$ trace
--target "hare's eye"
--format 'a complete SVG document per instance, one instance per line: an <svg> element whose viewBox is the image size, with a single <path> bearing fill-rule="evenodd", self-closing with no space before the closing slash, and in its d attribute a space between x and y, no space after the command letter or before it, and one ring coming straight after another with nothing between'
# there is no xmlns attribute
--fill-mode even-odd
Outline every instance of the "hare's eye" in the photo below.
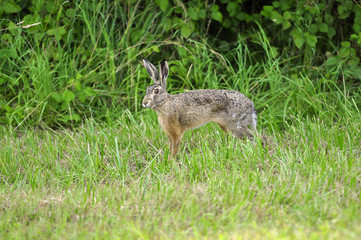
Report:
<svg viewBox="0 0 361 240"><path fill-rule="evenodd" d="M159 93L159 89L158 88L154 90L154 93L157 94Z"/></svg>

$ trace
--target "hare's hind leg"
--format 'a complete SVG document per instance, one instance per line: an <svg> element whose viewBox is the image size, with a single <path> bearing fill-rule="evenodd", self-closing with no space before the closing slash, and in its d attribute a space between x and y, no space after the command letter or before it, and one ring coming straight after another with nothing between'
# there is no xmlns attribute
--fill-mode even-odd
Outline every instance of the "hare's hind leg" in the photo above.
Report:
<svg viewBox="0 0 361 240"><path fill-rule="evenodd" d="M257 118L256 111L253 111L252 115L251 113L251 124L250 124L254 132L257 133Z"/></svg>
<svg viewBox="0 0 361 240"><path fill-rule="evenodd" d="M233 135L238 138L243 139L245 138L245 135L249 140L253 141L254 139L254 135L253 131L246 127L243 127L239 128L230 130Z"/></svg>
<svg viewBox="0 0 361 240"><path fill-rule="evenodd" d="M227 133L228 133L228 129L227 128L224 124L218 123L218 124L223 131Z"/></svg>
<svg viewBox="0 0 361 240"><path fill-rule="evenodd" d="M230 113L232 114L226 116L222 119L219 120L221 121L217 121L221 128L227 132L227 130L231 132L232 135L238 138L242 139L245 137L250 138L248 139L253 140L254 136L254 132L256 132L256 119L255 114L245 113L241 114L237 113ZM253 129L251 130L250 128L249 130L249 126Z"/></svg>

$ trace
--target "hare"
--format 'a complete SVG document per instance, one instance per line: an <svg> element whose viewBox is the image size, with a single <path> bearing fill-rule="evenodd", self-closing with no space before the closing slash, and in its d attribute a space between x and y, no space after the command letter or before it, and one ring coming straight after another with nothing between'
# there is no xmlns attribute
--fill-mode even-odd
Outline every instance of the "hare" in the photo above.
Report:
<svg viewBox="0 0 361 240"><path fill-rule="evenodd" d="M178 94L172 95L167 93L166 86L166 82L169 72L168 64L166 60L161 61L158 72L155 66L145 59L143 59L144 66L155 83L147 87L145 96L142 102L143 107L153 109L156 111L160 125L169 139L170 143L170 154L175 157L179 150L181 139L185 131L197 128L210 122L216 122L225 132L229 132L237 138L244 138L245 135L251 140L256 130L257 118L253 102L244 95L239 92L232 90L223 90L211 89L193 90Z"/></svg>

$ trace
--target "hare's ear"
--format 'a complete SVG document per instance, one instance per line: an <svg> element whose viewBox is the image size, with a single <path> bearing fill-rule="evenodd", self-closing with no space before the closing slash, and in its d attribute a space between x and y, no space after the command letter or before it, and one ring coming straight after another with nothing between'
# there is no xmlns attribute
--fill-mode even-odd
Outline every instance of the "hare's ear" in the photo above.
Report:
<svg viewBox="0 0 361 240"><path fill-rule="evenodd" d="M160 64L160 77L161 85L165 87L163 88L166 88L166 80L169 74L169 69L168 64L166 60L163 60Z"/></svg>
<svg viewBox="0 0 361 240"><path fill-rule="evenodd" d="M144 58L143 57L143 62L144 66L153 80L155 84L156 83L159 83L159 74L155 66L147 60Z"/></svg>

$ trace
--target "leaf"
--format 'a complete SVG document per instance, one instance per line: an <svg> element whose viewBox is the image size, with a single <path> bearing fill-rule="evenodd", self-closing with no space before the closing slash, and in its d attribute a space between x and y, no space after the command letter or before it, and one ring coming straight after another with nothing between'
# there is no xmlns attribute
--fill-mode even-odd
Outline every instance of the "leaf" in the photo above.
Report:
<svg viewBox="0 0 361 240"><path fill-rule="evenodd" d="M211 14L211 18L219 22L222 22L223 18L223 16L221 12L219 11L213 11Z"/></svg>
<svg viewBox="0 0 361 240"><path fill-rule="evenodd" d="M71 114L72 115L68 114L65 115L61 118L59 120L65 123L70 122L68 121L73 121L77 122L81 120L81 118L79 114L75 113Z"/></svg>
<svg viewBox="0 0 361 240"><path fill-rule="evenodd" d="M192 31L192 30L189 26L184 24L183 26L182 24L181 31L181 35L184 37L189 37L191 35Z"/></svg>
<svg viewBox="0 0 361 240"><path fill-rule="evenodd" d="M284 30L288 29L291 25L292 24L288 21L283 21L282 24L282 29Z"/></svg>
<svg viewBox="0 0 361 240"><path fill-rule="evenodd" d="M59 103L63 101L62 95L59 93L53 93L51 96L55 101Z"/></svg>
<svg viewBox="0 0 361 240"><path fill-rule="evenodd" d="M346 74L351 76L355 78L355 79L359 79L361 75L361 68L359 66L353 65L355 66L350 66L345 69L345 72Z"/></svg>
<svg viewBox="0 0 361 240"><path fill-rule="evenodd" d="M70 78L67 83L70 84L74 82L76 80L74 78Z"/></svg>
<svg viewBox="0 0 361 240"><path fill-rule="evenodd" d="M351 40L355 40L359 38L359 35L353 34L352 33L350 38Z"/></svg>
<svg viewBox="0 0 361 240"><path fill-rule="evenodd" d="M301 50L302 45L303 47L304 41L305 41L303 37L295 37L294 40L295 44L299 50L300 48Z"/></svg>
<svg viewBox="0 0 361 240"><path fill-rule="evenodd" d="M200 10L199 10L198 14L199 18L204 19L206 18L206 10L202 9Z"/></svg>
<svg viewBox="0 0 361 240"><path fill-rule="evenodd" d="M57 27L57 32L59 35L63 35L66 34L66 29L63 27L59 27L58 29Z"/></svg>
<svg viewBox="0 0 361 240"><path fill-rule="evenodd" d="M342 4L338 5L337 9L339 16L337 16L341 19L344 19L348 17L350 15L351 11L348 10L347 6L344 6L347 4Z"/></svg>
<svg viewBox="0 0 361 240"><path fill-rule="evenodd" d="M1 40L5 41L6 42L11 42L13 38L12 38L11 34L7 33L6 33L1 36Z"/></svg>
<svg viewBox="0 0 361 240"><path fill-rule="evenodd" d="M70 119L70 115L68 114L66 115L65 115L59 119L61 121L65 123L67 123Z"/></svg>
<svg viewBox="0 0 361 240"><path fill-rule="evenodd" d="M312 35L309 33L305 33L305 39L307 44L312 47L316 46L317 41L317 37L313 35Z"/></svg>
<svg viewBox="0 0 361 240"><path fill-rule="evenodd" d="M2 4L2 8L5 13L9 14L13 13L17 13L21 11L21 10L20 6L15 3L13 2L15 1L8 1L0 3Z"/></svg>
<svg viewBox="0 0 361 240"><path fill-rule="evenodd" d="M349 48L351 45L349 41L343 41L342 43L341 41L341 46L344 48Z"/></svg>
<svg viewBox="0 0 361 240"><path fill-rule="evenodd" d="M77 81L78 79L82 79L84 76L82 74L78 73L77 72L76 77Z"/></svg>
<svg viewBox="0 0 361 240"><path fill-rule="evenodd" d="M59 10L57 5L55 1L44 1L46 2L45 7L47 12L51 14L54 13Z"/></svg>
<svg viewBox="0 0 361 240"><path fill-rule="evenodd" d="M321 23L320 25L319 23L319 28L320 32L327 33L328 31L328 25L325 23Z"/></svg>
<svg viewBox="0 0 361 240"><path fill-rule="evenodd" d="M219 10L219 6L217 4L213 4L210 9L213 13L213 11L218 11Z"/></svg>
<svg viewBox="0 0 361 240"><path fill-rule="evenodd" d="M55 28L52 28L47 31L47 35L51 36L55 36L57 40L58 39L59 40L60 39L62 35L66 34L66 29L63 27L59 27Z"/></svg>
<svg viewBox="0 0 361 240"><path fill-rule="evenodd" d="M269 18L271 16L273 9L273 7L271 6L265 6L264 6L262 11L261 9L261 15L267 17L265 18Z"/></svg>
<svg viewBox="0 0 361 240"><path fill-rule="evenodd" d="M18 27L15 23L14 24L11 20L8 25L9 32L14 36L17 35L18 31Z"/></svg>
<svg viewBox="0 0 361 240"><path fill-rule="evenodd" d="M343 58L345 58L349 57L350 53L350 49L348 48L341 48L339 52L339 56Z"/></svg>
<svg viewBox="0 0 361 240"><path fill-rule="evenodd" d="M166 31L164 32L168 32L172 27L172 20L169 18L165 18L163 22L162 23L163 29ZM144 31L139 31L142 33L138 36L142 36L141 35L143 32Z"/></svg>
<svg viewBox="0 0 361 240"><path fill-rule="evenodd" d="M354 22L353 27L354 32L361 32L361 25L356 23L355 24Z"/></svg>
<svg viewBox="0 0 361 240"><path fill-rule="evenodd" d="M134 29L134 30L130 32L130 34L131 38L130 38L133 44L134 42L134 44L138 43L138 42L142 36L143 32L141 29ZM166 19L169 20L170 22L170 19Z"/></svg>
<svg viewBox="0 0 361 240"><path fill-rule="evenodd" d="M325 22L329 25L331 25L333 22L334 18L331 14L327 13L326 13L324 17Z"/></svg>
<svg viewBox="0 0 361 240"><path fill-rule="evenodd" d="M149 49L152 51L150 52L155 52L159 53L160 51L159 47L155 45L151 46Z"/></svg>
<svg viewBox="0 0 361 240"><path fill-rule="evenodd" d="M314 34L317 33L318 29L318 25L316 24L311 24L309 28L310 32Z"/></svg>
<svg viewBox="0 0 361 240"><path fill-rule="evenodd" d="M94 96L95 95L95 91L90 87L89 86L85 88L84 89L83 91L86 96Z"/></svg>
<svg viewBox="0 0 361 240"><path fill-rule="evenodd" d="M330 39L334 38L332 37L335 36L336 32L334 28L332 27L328 27L328 31L327 34Z"/></svg>
<svg viewBox="0 0 361 240"><path fill-rule="evenodd" d="M267 12L273 12L273 8L274 10L273 6L269 6L267 5L263 7L263 10Z"/></svg>
<svg viewBox="0 0 361 240"><path fill-rule="evenodd" d="M75 113L71 115L71 120L74 120L76 122L80 121L81 119L80 115L76 113Z"/></svg>
<svg viewBox="0 0 361 240"><path fill-rule="evenodd" d="M18 58L18 55L16 50L15 49L11 49L3 48L1 49L0 50L0 59L5 58L11 58L15 59Z"/></svg>
<svg viewBox="0 0 361 240"><path fill-rule="evenodd" d="M60 121L64 122L65 123L70 122L68 121L73 121L77 122L81 120L81 118L79 114L75 113L71 114L72 115L68 114L64 115L61 119L60 117Z"/></svg>
<svg viewBox="0 0 361 240"><path fill-rule="evenodd" d="M173 25L179 25L183 24L183 20L181 18L177 17L173 17L172 22Z"/></svg>
<svg viewBox="0 0 361 240"><path fill-rule="evenodd" d="M31 33L34 34L40 32L40 25L42 21L40 17L38 16L36 16L31 14L27 14L23 19L24 23L22 25L24 26L32 26L30 27L25 28L27 29L26 31ZM34 25L32 24L40 24L38 25Z"/></svg>
<svg viewBox="0 0 361 240"><path fill-rule="evenodd" d="M62 93L62 97L65 102L68 103L71 101L73 101L75 98L75 94L73 92L66 90Z"/></svg>
<svg viewBox="0 0 361 240"><path fill-rule="evenodd" d="M166 11L168 7L168 3L169 4L168 0L157 0L156 2L157 4L163 12L167 12Z"/></svg>
<svg viewBox="0 0 361 240"><path fill-rule="evenodd" d="M272 12L271 16L271 20L277 24L281 24L283 21L283 19L282 14L281 16L278 12L274 11L275 12Z"/></svg>
<svg viewBox="0 0 361 240"><path fill-rule="evenodd" d="M188 57L188 52L185 48L178 46L177 47L177 53L181 56L185 58L187 55Z"/></svg>
<svg viewBox="0 0 361 240"><path fill-rule="evenodd" d="M291 4L293 4L293 1L282 1L282 4L280 4L280 9L283 11L289 10L291 8Z"/></svg>
<svg viewBox="0 0 361 240"><path fill-rule="evenodd" d="M223 27L227 28L231 28L232 26L232 22L228 19L230 18L226 18L222 23Z"/></svg>
<svg viewBox="0 0 361 240"><path fill-rule="evenodd" d="M238 15L240 11L239 10L239 4L236 2L229 2L226 8L228 13L230 14L228 15L232 17L235 16L237 13Z"/></svg>
<svg viewBox="0 0 361 240"><path fill-rule="evenodd" d="M356 24L361 25L361 8L359 7L357 8L355 8L354 11L355 15L354 22Z"/></svg>
<svg viewBox="0 0 361 240"><path fill-rule="evenodd" d="M358 57L354 57L350 59L347 64L351 66L358 66L360 62L360 59Z"/></svg>
<svg viewBox="0 0 361 240"><path fill-rule="evenodd" d="M230 43L226 41L220 41L219 45L219 49L220 49L225 52L228 52L230 49Z"/></svg>
<svg viewBox="0 0 361 240"><path fill-rule="evenodd" d="M326 66L334 66L338 64L339 62L339 60L335 57L329 57L326 62L326 64L325 62Z"/></svg>
<svg viewBox="0 0 361 240"><path fill-rule="evenodd" d="M276 47L272 46L270 49L270 53L272 58L276 58L278 55L278 49Z"/></svg>
<svg viewBox="0 0 361 240"><path fill-rule="evenodd" d="M183 9L181 6L176 6L172 8L172 11L175 13L177 13L173 15L176 16L178 14L182 14L184 10Z"/></svg>
<svg viewBox="0 0 361 240"><path fill-rule="evenodd" d="M76 90L80 91L81 89L81 83L78 81L74 81L73 83L73 87L74 86Z"/></svg>
<svg viewBox="0 0 361 240"><path fill-rule="evenodd" d="M276 8L280 7L280 2L278 1L274 1L273 0L272 5Z"/></svg>
<svg viewBox="0 0 361 240"><path fill-rule="evenodd" d="M85 102L86 97L84 93L82 92L81 91L78 95L78 99L83 103Z"/></svg>
<svg viewBox="0 0 361 240"><path fill-rule="evenodd" d="M292 16L290 12L289 11L285 11L283 14L283 16L285 20L289 20L292 19Z"/></svg>
<svg viewBox="0 0 361 240"><path fill-rule="evenodd" d="M238 14L237 13L236 18L241 21L245 21L247 17L247 14L243 12L242 12Z"/></svg>
<svg viewBox="0 0 361 240"><path fill-rule="evenodd" d="M70 8L68 9L67 9L65 13L66 13L66 17L67 16L70 18L74 18L76 15L76 9L72 9Z"/></svg>
<svg viewBox="0 0 361 240"><path fill-rule="evenodd" d="M195 8L191 7L190 7L187 12L191 19L196 20L200 19L199 18L198 14L197 13Z"/></svg>
<svg viewBox="0 0 361 240"><path fill-rule="evenodd" d="M293 29L290 33L291 36L293 37L295 44L298 49L301 49L305 41L304 36L302 32L299 32L301 31L297 29Z"/></svg>

